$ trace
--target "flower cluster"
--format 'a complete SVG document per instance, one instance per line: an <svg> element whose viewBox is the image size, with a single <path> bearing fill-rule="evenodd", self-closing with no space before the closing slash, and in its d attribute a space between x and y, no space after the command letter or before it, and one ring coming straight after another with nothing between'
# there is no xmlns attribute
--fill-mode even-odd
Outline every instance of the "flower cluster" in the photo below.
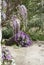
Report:
<svg viewBox="0 0 44 65"><path fill-rule="evenodd" d="M2 56L3 60L11 60L12 59L12 55L11 57L9 50L5 49L5 47L3 47L2 50Z"/></svg>
<svg viewBox="0 0 44 65"><path fill-rule="evenodd" d="M6 47L2 47L2 59L3 61L2 61L2 64L6 65L5 64L15 65L15 64L13 64L13 61L14 59L12 57L8 49ZM15 62L14 63L15 63Z"/></svg>
<svg viewBox="0 0 44 65"><path fill-rule="evenodd" d="M18 5L18 9L20 10L18 10L23 19L23 20L27 19L27 7L26 9L25 5Z"/></svg>
<svg viewBox="0 0 44 65"><path fill-rule="evenodd" d="M4 0L2 4L4 8L7 7L7 4L5 0Z"/></svg>
<svg viewBox="0 0 44 65"><path fill-rule="evenodd" d="M14 15L12 16L13 28L15 33L17 33L20 29L20 19L18 19L16 15Z"/></svg>
<svg viewBox="0 0 44 65"><path fill-rule="evenodd" d="M19 32L15 34L15 36L14 40L18 43L23 47L26 47L30 45L31 44L31 40L27 34L21 31L19 31Z"/></svg>

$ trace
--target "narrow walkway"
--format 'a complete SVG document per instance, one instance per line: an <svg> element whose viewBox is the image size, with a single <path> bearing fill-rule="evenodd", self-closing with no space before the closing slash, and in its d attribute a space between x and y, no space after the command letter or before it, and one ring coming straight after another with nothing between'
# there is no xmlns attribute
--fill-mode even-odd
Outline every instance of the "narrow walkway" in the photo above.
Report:
<svg viewBox="0 0 44 65"><path fill-rule="evenodd" d="M44 42L35 42L34 44L29 47L23 48L16 48L16 50L14 46L12 47L7 46L7 47L10 51L12 56L14 57L16 64L17 65L44 65Z"/></svg>

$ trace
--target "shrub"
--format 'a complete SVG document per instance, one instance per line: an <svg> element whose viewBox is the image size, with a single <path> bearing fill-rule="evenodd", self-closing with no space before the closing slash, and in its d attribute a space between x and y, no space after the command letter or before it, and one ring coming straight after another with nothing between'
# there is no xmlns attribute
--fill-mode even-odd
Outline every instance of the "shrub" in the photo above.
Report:
<svg viewBox="0 0 44 65"><path fill-rule="evenodd" d="M19 46L20 44L22 47L26 47L31 45L32 42L31 41L30 37L25 33L21 31L17 33L11 38L7 41L6 45L10 45L14 42L17 42L15 43Z"/></svg>
<svg viewBox="0 0 44 65"><path fill-rule="evenodd" d="M2 38L8 39L9 38L13 35L13 31L12 28L6 28L2 29Z"/></svg>
<svg viewBox="0 0 44 65"><path fill-rule="evenodd" d="M44 34L42 33L43 34L39 33L39 30L38 32L34 33L36 32L30 33L30 35L31 39L35 41L40 40L40 41L44 41Z"/></svg>

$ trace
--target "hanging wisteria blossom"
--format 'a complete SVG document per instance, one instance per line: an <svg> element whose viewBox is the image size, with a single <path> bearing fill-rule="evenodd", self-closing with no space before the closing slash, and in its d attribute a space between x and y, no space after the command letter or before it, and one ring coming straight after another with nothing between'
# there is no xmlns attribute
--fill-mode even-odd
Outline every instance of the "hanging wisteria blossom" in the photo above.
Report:
<svg viewBox="0 0 44 65"><path fill-rule="evenodd" d="M26 9L25 5L18 5L18 9L20 10L18 10L21 15L23 19L23 20L27 19L27 7Z"/></svg>
<svg viewBox="0 0 44 65"><path fill-rule="evenodd" d="M17 17L16 15L13 15L12 19L14 31L16 34L19 30L20 32L20 21Z"/></svg>
<svg viewBox="0 0 44 65"><path fill-rule="evenodd" d="M19 32L16 34L15 33L15 38L14 38L16 42L20 44L22 47L26 47L31 45L32 42L31 41L30 37L25 33L21 31Z"/></svg>
<svg viewBox="0 0 44 65"><path fill-rule="evenodd" d="M5 0L3 0L2 6L5 8L6 6L7 8L7 4Z"/></svg>

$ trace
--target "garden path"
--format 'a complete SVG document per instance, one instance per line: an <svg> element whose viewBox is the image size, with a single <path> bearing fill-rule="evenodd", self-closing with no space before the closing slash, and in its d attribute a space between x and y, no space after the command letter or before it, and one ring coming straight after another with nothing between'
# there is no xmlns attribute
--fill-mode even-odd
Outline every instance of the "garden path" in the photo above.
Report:
<svg viewBox="0 0 44 65"><path fill-rule="evenodd" d="M44 65L44 41L36 41L38 42L34 42L30 47L23 48L25 47L21 48L15 48L15 46L14 46L10 47L12 46L7 46L7 47L10 51L12 56L14 57L16 64L17 65Z"/></svg>

